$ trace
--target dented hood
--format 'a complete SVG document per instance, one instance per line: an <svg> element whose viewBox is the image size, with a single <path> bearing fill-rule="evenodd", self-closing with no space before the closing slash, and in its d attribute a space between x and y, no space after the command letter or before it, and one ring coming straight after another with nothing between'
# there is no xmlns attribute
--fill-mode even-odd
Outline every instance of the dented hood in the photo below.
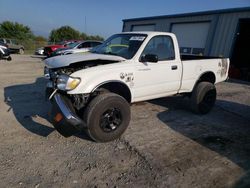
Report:
<svg viewBox="0 0 250 188"><path fill-rule="evenodd" d="M49 68L56 68L68 66L71 64L79 62L84 62L93 60L97 60L118 61L122 61L127 60L124 58L119 56L109 55L99 54L89 53L81 54L83 53L79 53L77 54L65 55L52 57L45 60L45 65Z"/></svg>

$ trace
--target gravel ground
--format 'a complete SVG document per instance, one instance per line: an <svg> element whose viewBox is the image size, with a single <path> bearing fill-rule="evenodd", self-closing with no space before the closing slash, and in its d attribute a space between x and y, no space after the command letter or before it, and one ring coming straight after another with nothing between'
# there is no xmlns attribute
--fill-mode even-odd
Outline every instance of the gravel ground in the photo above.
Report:
<svg viewBox="0 0 250 188"><path fill-rule="evenodd" d="M85 135L80 134L67 138L61 136L48 121L48 114L49 104L45 99L44 92L46 81L43 77L43 63L38 56L18 55L13 55L13 61L9 62L0 60L0 115L1 119L0 128L0 187L131 187L246 187L250 186L250 100L250 83L225 82L217 85L218 95L216 105L210 114L202 116L192 114L188 109L188 100L181 97L171 97L139 103L132 105L132 119L129 127L125 133L120 139L113 142L101 144L93 142Z"/></svg>

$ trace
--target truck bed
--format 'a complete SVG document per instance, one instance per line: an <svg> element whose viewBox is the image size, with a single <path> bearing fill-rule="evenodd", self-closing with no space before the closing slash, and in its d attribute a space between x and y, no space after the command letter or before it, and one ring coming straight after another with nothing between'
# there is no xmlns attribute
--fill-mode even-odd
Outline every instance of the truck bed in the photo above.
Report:
<svg viewBox="0 0 250 188"><path fill-rule="evenodd" d="M206 56L191 55L181 55L181 59L182 61L189 60L196 60L211 59L221 59L221 57Z"/></svg>

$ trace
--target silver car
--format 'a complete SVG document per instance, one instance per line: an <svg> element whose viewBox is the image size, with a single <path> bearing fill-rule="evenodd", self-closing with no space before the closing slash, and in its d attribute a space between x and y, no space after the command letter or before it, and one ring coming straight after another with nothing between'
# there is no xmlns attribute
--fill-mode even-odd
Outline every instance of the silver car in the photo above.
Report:
<svg viewBox="0 0 250 188"><path fill-rule="evenodd" d="M90 41L82 41L70 44L67 48L60 48L53 52L52 55L52 56L65 55L77 53L81 53L90 51L92 48L97 46L103 43L99 41L92 41L88 40Z"/></svg>

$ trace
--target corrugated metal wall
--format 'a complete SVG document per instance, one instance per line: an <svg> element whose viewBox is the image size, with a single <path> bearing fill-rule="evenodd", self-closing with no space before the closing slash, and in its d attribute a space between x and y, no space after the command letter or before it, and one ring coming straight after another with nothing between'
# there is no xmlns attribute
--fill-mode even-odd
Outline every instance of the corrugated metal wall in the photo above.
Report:
<svg viewBox="0 0 250 188"><path fill-rule="evenodd" d="M212 47L210 51L210 55L219 56L217 55L222 55L225 57L230 57L233 46L235 40L238 24L239 19L250 18L250 12L242 12L240 13L231 13L218 15L218 17L219 17L217 26L215 29L215 34L213 38Z"/></svg>
<svg viewBox="0 0 250 188"><path fill-rule="evenodd" d="M179 17L176 18L172 17L173 18L150 19L135 21L124 21L123 31L131 31L133 25L151 24L155 24L156 31L160 31L171 32L171 25L175 23L186 23L205 22L209 21L210 23L209 33L207 39L205 50L205 55L216 56L230 57L234 42L238 24L239 19L250 18L250 10L245 12L235 12L216 14L191 16Z"/></svg>

